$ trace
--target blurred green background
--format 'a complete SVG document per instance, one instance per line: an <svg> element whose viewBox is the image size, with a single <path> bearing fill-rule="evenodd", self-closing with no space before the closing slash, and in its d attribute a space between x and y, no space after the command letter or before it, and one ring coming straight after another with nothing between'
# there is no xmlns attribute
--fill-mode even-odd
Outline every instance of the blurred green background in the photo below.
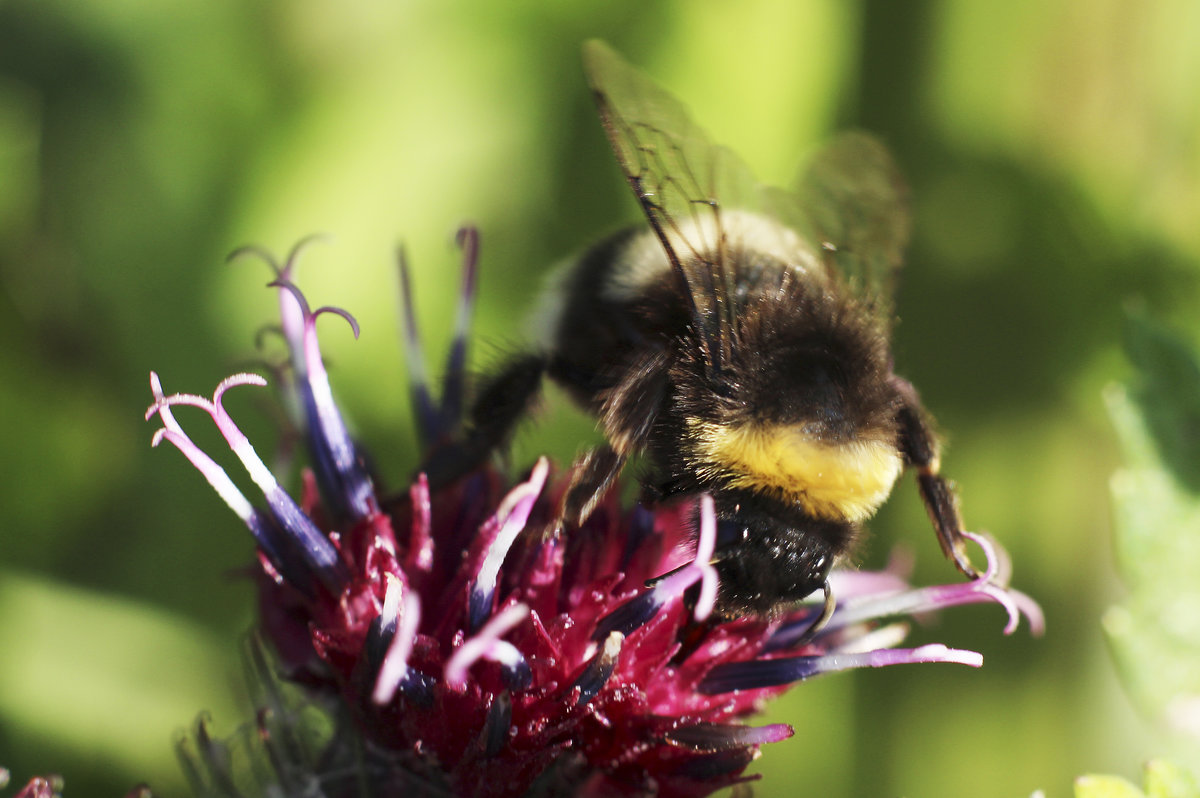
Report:
<svg viewBox="0 0 1200 798"><path fill-rule="evenodd" d="M1129 372L1119 348L1122 305L1131 300L1194 336L1200 296L1200 8L1194 0L1018 0L1006 3L813 0L611 0L573 3L405 1L0 0L0 748L16 782L52 770L66 775L68 795L117 795L144 779L163 795L186 795L170 741L203 708L226 733L243 717L237 643L252 623L252 592L236 571L251 560L250 537L177 452L150 450L148 370L159 370L167 389L205 393L254 356L253 333L276 313L265 266L222 261L231 248L255 242L281 254L310 232L332 234L305 252L299 280L314 303L345 306L363 325L358 343L339 324L322 323L327 355L343 406L394 486L414 464L397 324L394 245L407 244L431 352L443 352L458 271L451 234L464 219L478 223L484 240L477 366L517 341L541 273L597 236L639 218L598 126L579 68L579 43L602 36L684 100L715 139L733 146L767 182L788 183L807 150L835 129L860 125L886 138L912 184L916 233L898 298L897 367L917 384L950 440L943 467L960 485L968 524L992 530L1016 560L1015 584L1042 601L1050 626L1044 639L1002 638L1000 609L976 606L949 613L913 638L983 651L986 667L928 666L839 675L801 686L770 709L770 719L795 724L797 738L765 750L757 794L976 796L1068 795L1072 776L1097 769L1132 776L1147 756L1169 752L1195 768L1198 757L1139 716L1121 690L1101 636L1100 614L1123 593L1111 567L1109 478L1119 462L1100 390ZM909 477L877 520L863 561L878 565L895 544L917 553L919 582L949 579ZM548 449L566 460L591 435L588 422L556 401L520 440L521 456ZM262 452L271 452L276 428L263 398L244 388L228 404ZM214 453L222 450L199 416L183 420Z"/></svg>

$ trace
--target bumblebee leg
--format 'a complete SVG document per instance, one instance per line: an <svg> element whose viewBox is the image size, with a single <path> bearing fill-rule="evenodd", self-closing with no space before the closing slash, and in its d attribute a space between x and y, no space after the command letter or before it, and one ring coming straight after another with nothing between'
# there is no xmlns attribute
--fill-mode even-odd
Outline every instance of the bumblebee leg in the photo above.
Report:
<svg viewBox="0 0 1200 798"><path fill-rule="evenodd" d="M434 487L450 483L481 466L491 454L507 444L515 427L527 414L540 389L547 365L545 356L530 354L516 357L501 370L484 381L470 407L463 432L458 438L435 446L420 468Z"/></svg>
<svg viewBox="0 0 1200 798"><path fill-rule="evenodd" d="M620 473L626 458L609 446L605 445L588 451L576 460L568 487L564 495L560 517L562 527L569 530L577 528L590 516Z"/></svg>
<svg viewBox="0 0 1200 798"><path fill-rule="evenodd" d="M598 413L600 425L612 447L625 457L644 447L667 396L670 383L671 354L666 349L648 348L625 364L623 377L614 385L602 393Z"/></svg>
<svg viewBox="0 0 1200 798"><path fill-rule="evenodd" d="M909 382L894 376L893 382L903 402L897 417L900 423L900 447L908 463L917 469L918 487L945 556L953 561L960 572L971 578L979 577L979 572L971 563L966 550L966 539L956 496L950 483L941 475L938 445L915 390Z"/></svg>
<svg viewBox="0 0 1200 798"><path fill-rule="evenodd" d="M613 385L600 391L596 403L600 424L609 443L584 453L574 464L570 483L564 496L560 526L567 529L577 528L590 516L620 473L628 457L644 446L667 391L670 359L664 350L649 349L625 364L622 378Z"/></svg>

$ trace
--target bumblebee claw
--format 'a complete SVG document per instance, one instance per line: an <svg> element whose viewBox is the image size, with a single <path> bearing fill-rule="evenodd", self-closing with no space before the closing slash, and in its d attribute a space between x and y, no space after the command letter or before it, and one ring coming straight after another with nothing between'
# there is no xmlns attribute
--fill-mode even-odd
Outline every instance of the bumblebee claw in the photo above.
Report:
<svg viewBox="0 0 1200 798"><path fill-rule="evenodd" d="M965 538L957 542L950 555L957 569L970 580L975 580L983 577L983 572L979 571L971 562L966 550L966 545Z"/></svg>
<svg viewBox="0 0 1200 798"><path fill-rule="evenodd" d="M830 583L827 579L823 584L824 598L824 603L820 613L804 633L792 645L797 647L805 644L809 641L828 623L836 608L836 600L833 595Z"/></svg>

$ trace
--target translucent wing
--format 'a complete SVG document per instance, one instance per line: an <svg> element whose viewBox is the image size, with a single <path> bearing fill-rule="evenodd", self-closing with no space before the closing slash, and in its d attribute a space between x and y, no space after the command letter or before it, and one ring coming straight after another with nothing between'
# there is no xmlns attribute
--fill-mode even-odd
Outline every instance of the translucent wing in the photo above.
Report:
<svg viewBox="0 0 1200 798"><path fill-rule="evenodd" d="M585 67L599 113L618 160L649 221L692 300L693 323L705 347L709 367L719 371L729 355L732 339L734 304L733 264L741 244L739 227L728 223L731 210L746 211L768 219L779 219L781 205L796 207L784 192L760 185L749 169L732 151L712 143L680 102L602 43L594 40L584 47ZM803 228L793 230L777 225L755 227L754 247L778 252L795 262L819 268L814 237L805 238Z"/></svg>
<svg viewBox="0 0 1200 798"><path fill-rule="evenodd" d="M795 194L801 216L823 248L826 260L846 278L851 288L871 303L878 319L885 323L891 320L894 285L909 238L911 223L907 187L887 149L878 139L866 133L854 131L839 135L817 153L799 182Z"/></svg>
<svg viewBox="0 0 1200 798"><path fill-rule="evenodd" d="M841 134L816 154L792 193L762 185L733 151L713 143L692 120L683 104L601 42L591 41L584 48L585 66L598 109L616 156L651 225L692 298L694 324L706 346L710 365L718 370L731 342L733 274L731 266L741 245L742 225L729 223L741 211L778 224L753 227L753 248L775 252L801 268L827 269L841 274L850 288L867 301L882 323L890 321L894 283L911 228L906 186L885 147L875 138L859 131Z"/></svg>

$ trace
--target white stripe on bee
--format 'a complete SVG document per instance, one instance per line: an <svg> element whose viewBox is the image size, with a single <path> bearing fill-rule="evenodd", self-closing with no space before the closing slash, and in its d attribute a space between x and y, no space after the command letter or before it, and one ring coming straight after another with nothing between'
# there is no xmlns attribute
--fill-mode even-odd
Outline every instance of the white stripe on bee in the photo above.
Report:
<svg viewBox="0 0 1200 798"><path fill-rule="evenodd" d="M722 210L719 216L701 209L697 215L678 223L665 231L671 249L685 266L700 260L710 260L715 253L723 251L731 263L752 254L777 261L796 271L823 275L821 262L813 247L796 232L770 217L751 212L738 210ZM631 240L621 255L605 292L606 298L620 301L634 297L672 266L661 242L653 230L648 229Z"/></svg>

